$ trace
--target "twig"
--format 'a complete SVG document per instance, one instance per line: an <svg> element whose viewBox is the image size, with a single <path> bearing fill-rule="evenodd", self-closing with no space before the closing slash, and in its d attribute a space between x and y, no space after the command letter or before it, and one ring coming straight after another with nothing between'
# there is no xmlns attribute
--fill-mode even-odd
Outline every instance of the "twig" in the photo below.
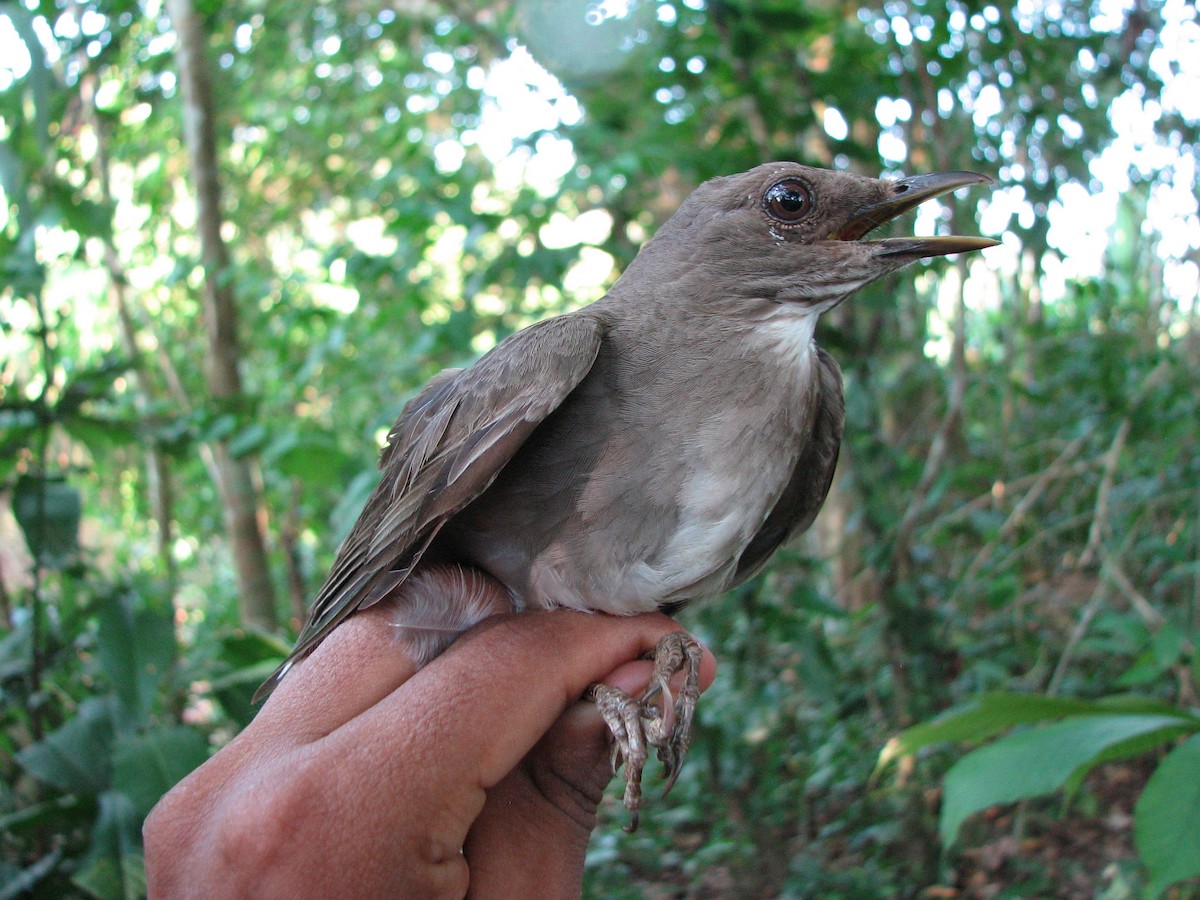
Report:
<svg viewBox="0 0 1200 900"><path fill-rule="evenodd" d="M1083 568L1091 565L1099 552L1105 525L1107 521L1110 495L1120 454L1125 445L1131 425L1131 418L1127 415L1121 422L1104 458L1104 465L1101 480L1097 492L1092 519L1086 544L1078 560L1078 567Z"/></svg>
<svg viewBox="0 0 1200 900"><path fill-rule="evenodd" d="M42 642L44 612L44 599L42 595L42 574L47 532L46 503L46 475L48 467L52 420L49 405L49 397L53 389L56 361L53 346L49 339L50 330L43 296L39 288L33 297L38 319L44 381L37 403L40 430L37 462L40 470L37 485L35 516L36 539L32 545L33 561L31 596L31 660L27 700L31 731L35 740L40 740L42 735L40 691L44 662Z"/></svg>
<svg viewBox="0 0 1200 900"><path fill-rule="evenodd" d="M1056 665L1046 689L1047 696L1057 694L1068 667L1073 658L1075 649L1086 633L1105 595L1105 582L1098 582L1082 611L1071 633Z"/></svg>
<svg viewBox="0 0 1200 900"><path fill-rule="evenodd" d="M1101 547L1100 552L1102 576L1106 576L1128 601L1130 605L1151 631L1158 631L1167 620L1133 584L1116 557Z"/></svg>
<svg viewBox="0 0 1200 900"><path fill-rule="evenodd" d="M1069 462L1081 450L1091 433L1086 432L1068 444L1050 466L1038 473L1030 488L1015 505L993 539L983 545L967 567L951 594L949 601L951 605L973 580L977 574L990 559L996 550L1012 533L1052 482L1058 478L1064 476Z"/></svg>
<svg viewBox="0 0 1200 900"><path fill-rule="evenodd" d="M12 611L12 601L5 582L2 569L2 557L0 557L0 620L5 627L11 630L14 626Z"/></svg>
<svg viewBox="0 0 1200 900"><path fill-rule="evenodd" d="M936 524L943 528L960 523L973 513L994 503L996 499L991 489L964 503L939 518ZM1045 470L1043 470L1005 481L1006 493L1016 494L1042 478ZM1098 466L1098 460L1089 458L1064 467L1060 474L1064 478L1075 478Z"/></svg>
<svg viewBox="0 0 1200 900"><path fill-rule="evenodd" d="M1109 500L1121 451L1124 447L1132 424L1132 412L1167 371L1167 361L1164 357L1146 378L1129 402L1129 411L1122 420L1104 459L1104 468L1096 499L1093 516L1086 545L1077 565L1082 568L1093 564L1099 551L1108 515Z"/></svg>

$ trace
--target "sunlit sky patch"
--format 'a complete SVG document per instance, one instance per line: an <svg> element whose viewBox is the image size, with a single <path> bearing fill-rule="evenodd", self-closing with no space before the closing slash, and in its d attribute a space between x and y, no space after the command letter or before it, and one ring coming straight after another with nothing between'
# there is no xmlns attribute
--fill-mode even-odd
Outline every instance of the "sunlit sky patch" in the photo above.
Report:
<svg viewBox="0 0 1200 900"><path fill-rule="evenodd" d="M1168 111L1192 121L1200 120L1200 28L1184 0L1167 0L1163 7L1164 29L1149 64L1167 86L1162 95L1162 107L1131 89L1114 102L1109 111L1116 139L1091 163L1092 185L1064 184L1046 214L1049 221L1048 243L1061 255L1061 263L1054 264L1044 300L1063 294L1066 280L1096 277L1104 272L1105 254L1121 198L1131 187L1131 170L1145 180L1154 180L1145 227L1161 236L1158 248L1166 263L1163 270L1167 293L1187 309L1196 301L1197 266L1184 258L1200 245L1200 221L1197 217L1195 156L1165 142L1155 131L1156 121ZM562 97L562 87L528 55L519 51L499 65L510 67L505 80L488 85L495 97L478 129L480 143L498 163L505 148L511 147L513 123L535 121L543 128L554 111L547 100ZM876 104L875 115L882 128L877 148L885 164L903 170L910 154L900 126L911 118L912 108L906 99L884 97ZM980 225L984 234L1002 235L1011 222L1032 226L1035 212L1019 185L998 189L981 206ZM969 99L973 122L981 129L1002 112L1004 99L994 85L985 85ZM1090 24L1097 32L1122 28L1129 0L1102 0ZM555 158L541 159L541 147L523 168L528 172L569 170L569 143L557 142L549 149ZM825 106L820 113L823 127L833 140L843 140L848 133L848 123L840 110ZM1057 3L1021 0L1022 16L1052 20L1062 15ZM896 16L890 23L893 38L927 39ZM920 212L916 228L936 228L937 209L929 206ZM1007 240L1009 269L1018 266L1019 241ZM1066 130L1080 126L1066 118L1057 125ZM993 6L979 12L984 17L1000 14ZM946 102L952 106L959 101L947 92Z"/></svg>
<svg viewBox="0 0 1200 900"><path fill-rule="evenodd" d="M1165 24L1148 64L1165 85L1160 102L1148 100L1132 88L1111 105L1109 112L1116 138L1091 164L1092 184L1064 184L1047 212L1050 244L1061 255L1061 263L1050 266L1046 300L1062 293L1066 280L1098 276L1104 271L1105 251L1121 198L1131 187L1130 172L1152 182L1145 228L1158 234L1166 292L1186 310L1195 303L1200 273L1189 257L1200 245L1200 219L1197 215L1196 159L1191 150L1174 145L1155 132L1157 121L1171 113L1193 122L1200 120L1200 26L1186 0L1165 0L1159 11ZM550 197L577 162L571 142L556 132L579 122L585 113L576 99L520 45L505 58L469 73L467 85L483 93L479 126L434 147L435 164L446 173L463 164L466 148L475 145L495 166L497 189L504 192L525 184ZM881 98L873 112L881 127L878 150L886 166L903 171L910 156L902 125L913 115L911 105L902 98ZM1019 185L997 189L980 206L980 227L984 234L1001 235L1014 221L1028 226L1034 213ZM9 17L0 16L0 91L28 72L31 60ZM592 20L581 27L610 28L646 9L644 5L624 0L607 0L590 6ZM969 98L974 124L983 129L1002 109L1003 99L996 88L984 85ZM107 25L102 15L86 9L77 21L65 14L54 25L68 39L99 34ZM1130 0L1100 0L1090 26L1099 32L1122 28ZM1056 0L1019 0L1015 14L1029 20L1052 21L1062 16ZM543 238L560 246L593 242L580 236L577 223L556 219ZM897 41L927 40L921 21L913 24L897 16L879 23ZM850 130L844 112L828 106L821 109L821 124L832 139L843 140ZM33 16L40 44L51 63L59 59L59 49L43 18ZM1020 242L1006 239L1008 262L1002 262L1003 249L988 255L990 263L1016 269ZM433 50L424 62L434 71L453 62L451 55ZM936 208L926 208L918 216L917 229L937 228ZM697 58L677 62L692 72L703 71L705 60ZM977 13L984 18L999 12L989 5ZM946 92L945 103L962 102ZM1066 120L1058 125L1067 130L1075 124ZM663 6L653 4L661 22ZM524 142L538 134L531 148Z"/></svg>

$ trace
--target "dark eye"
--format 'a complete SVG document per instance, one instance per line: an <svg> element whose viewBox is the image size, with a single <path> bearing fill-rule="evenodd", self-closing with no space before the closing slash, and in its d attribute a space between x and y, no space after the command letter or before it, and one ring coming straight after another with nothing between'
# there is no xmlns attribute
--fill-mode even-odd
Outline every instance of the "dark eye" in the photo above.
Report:
<svg viewBox="0 0 1200 900"><path fill-rule="evenodd" d="M808 188L801 182L795 179L786 179L771 186L764 195L763 205L768 214L780 222L787 224L796 223L806 215L811 208L812 200Z"/></svg>

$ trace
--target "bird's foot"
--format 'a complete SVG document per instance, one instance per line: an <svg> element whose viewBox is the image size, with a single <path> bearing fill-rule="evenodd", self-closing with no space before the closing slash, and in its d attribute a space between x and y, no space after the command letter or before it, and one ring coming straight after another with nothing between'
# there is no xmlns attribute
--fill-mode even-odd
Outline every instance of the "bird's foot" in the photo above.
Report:
<svg viewBox="0 0 1200 900"><path fill-rule="evenodd" d="M699 677L702 652L699 644L687 632L674 632L661 638L651 656L656 664L649 684L640 701L618 688L600 684L591 685L586 696L595 702L613 736L612 761L614 774L623 764L625 782L624 803L630 814L630 821L625 830L631 832L637 828L642 795L641 780L650 747L654 747L664 767L665 794L673 787L686 756L695 708L700 693ZM682 684L674 697L670 685L671 679L681 671L684 675Z"/></svg>

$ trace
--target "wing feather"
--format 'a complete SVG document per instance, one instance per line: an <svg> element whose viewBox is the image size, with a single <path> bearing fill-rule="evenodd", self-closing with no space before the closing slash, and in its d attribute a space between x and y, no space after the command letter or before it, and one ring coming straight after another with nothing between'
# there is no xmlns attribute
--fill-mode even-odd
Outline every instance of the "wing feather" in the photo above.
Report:
<svg viewBox="0 0 1200 900"><path fill-rule="evenodd" d="M445 522L484 491L539 424L563 402L592 368L607 324L595 315L576 313L542 321L505 339L468 369L443 371L407 404L391 430L381 458L382 478L337 554L328 579L315 600L289 660L257 691L256 700L270 692L295 660L304 656L351 613L374 603L405 580Z"/></svg>

